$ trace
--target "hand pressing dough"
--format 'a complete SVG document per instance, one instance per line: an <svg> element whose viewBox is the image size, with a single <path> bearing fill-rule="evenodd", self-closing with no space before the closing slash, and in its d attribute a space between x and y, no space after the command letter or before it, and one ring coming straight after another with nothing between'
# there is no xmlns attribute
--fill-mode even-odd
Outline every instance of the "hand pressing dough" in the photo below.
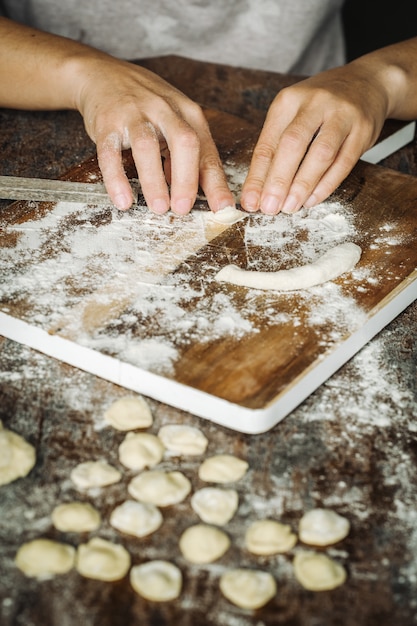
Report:
<svg viewBox="0 0 417 626"><path fill-rule="evenodd" d="M95 536L87 544L82 544L78 547L76 559L76 569L82 576L98 580L109 581L113 581L118 580L124 577L130 568L131 560L130 555L122 545L113 543Z"/></svg>
<svg viewBox="0 0 417 626"><path fill-rule="evenodd" d="M96 487L101 487L116 483L121 480L121 473L114 467L103 461L89 461L78 464L71 472L70 477L78 489L86 489Z"/></svg>
<svg viewBox="0 0 417 626"><path fill-rule="evenodd" d="M117 400L108 408L104 414L105 420L116 429L122 431L133 430L139 428L146 428L152 425L153 421L152 413L148 404L142 396L126 396Z"/></svg>
<svg viewBox="0 0 417 626"><path fill-rule="evenodd" d="M128 433L119 447L119 459L122 464L130 469L139 471L147 467L152 467L158 464L163 458L165 448L161 440L155 435L148 433Z"/></svg>
<svg viewBox="0 0 417 626"><path fill-rule="evenodd" d="M199 455L204 453L208 444L208 440L202 432L198 428L186 425L177 425L174 424L161 427L158 433L158 437L160 438L166 449L181 455Z"/></svg>
<svg viewBox="0 0 417 626"><path fill-rule="evenodd" d="M245 535L245 543L247 548L251 553L259 555L271 555L285 552L293 548L297 541L297 537L292 531L290 526L271 520L266 519L254 522L248 529Z"/></svg>
<svg viewBox="0 0 417 626"><path fill-rule="evenodd" d="M247 462L234 456L225 454L216 455L207 459L200 465L198 473L200 479L207 482L224 483L239 481L244 475L249 467Z"/></svg>
<svg viewBox="0 0 417 626"><path fill-rule="evenodd" d="M350 524L348 520L333 511L325 509L318 508L310 511L303 515L299 524L299 534L300 540L307 544L319 546L325 546L333 544L343 539L348 535L350 528Z"/></svg>
<svg viewBox="0 0 417 626"><path fill-rule="evenodd" d="M137 500L163 507L182 502L191 491L191 483L185 475L178 471L167 472L160 470L147 470L132 479L128 486L128 492Z"/></svg>
<svg viewBox="0 0 417 626"><path fill-rule="evenodd" d="M51 515L53 524L57 529L63 532L88 532L97 529L101 523L101 517L99 512L92 506L88 503L78 502L62 503L53 509L52 516Z"/></svg>
<svg viewBox="0 0 417 626"><path fill-rule="evenodd" d="M220 581L220 589L224 596L231 602L237 606L246 609L254 610L263 606L275 596L276 592L276 583L272 575L267 572L257 570L243 569L233 569L222 574Z"/></svg>
<svg viewBox="0 0 417 626"><path fill-rule="evenodd" d="M161 560L154 560L132 567L130 574L130 581L133 588L139 595L150 601L163 602L176 599L180 595L182 587L182 573L175 565L167 561Z"/></svg>
<svg viewBox="0 0 417 626"><path fill-rule="evenodd" d="M324 554L306 551L301 551L296 554L294 560L294 572L297 579L304 588L313 591L331 590L343 584L346 579L346 572L344 568Z"/></svg>
<svg viewBox="0 0 417 626"><path fill-rule="evenodd" d="M217 528L201 524L197 524L186 529L180 538L179 545L181 551L184 557L189 561L196 564L203 564L210 563L217 560L227 551L230 546L230 539L224 532Z"/></svg>
<svg viewBox="0 0 417 626"><path fill-rule="evenodd" d="M15 564L26 576L41 579L50 578L57 574L64 574L73 568L75 561L76 552L73 546L67 544L45 539L37 539L22 545L19 549L15 558Z"/></svg>
<svg viewBox="0 0 417 626"><path fill-rule="evenodd" d="M203 522L208 524L223 525L228 523L235 513L238 507L238 494L235 490L229 489L223 489L209 487L198 490L194 493L191 499L191 506Z"/></svg>
<svg viewBox="0 0 417 626"><path fill-rule="evenodd" d="M21 477L25 477L31 470L35 464L36 460L35 448L22 437L12 431L3 428L1 421L0 424L0 486L7 484Z"/></svg>
<svg viewBox="0 0 417 626"><path fill-rule="evenodd" d="M244 270L234 265L228 265L222 268L215 277L218 282L222 281L241 286L266 290L289 291L309 288L336 278L352 269L360 259L361 253L361 248L355 244L350 242L336 245L313 263L302 266L275 272L256 271Z"/></svg>
<svg viewBox="0 0 417 626"><path fill-rule="evenodd" d="M162 515L158 508L153 504L127 500L113 510L110 517L110 524L115 528L120 531L140 538L148 535L156 531L161 525L163 521Z"/></svg>

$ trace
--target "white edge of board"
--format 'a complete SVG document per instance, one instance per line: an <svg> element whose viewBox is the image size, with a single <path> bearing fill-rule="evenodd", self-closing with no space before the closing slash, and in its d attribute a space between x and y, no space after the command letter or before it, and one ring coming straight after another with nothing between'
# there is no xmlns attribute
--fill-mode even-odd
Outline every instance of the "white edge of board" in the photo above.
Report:
<svg viewBox="0 0 417 626"><path fill-rule="evenodd" d="M258 434L268 431L283 419L341 367L382 329L417 298L417 270L413 279L405 286L396 297L387 296L385 306L381 303L372 311L364 324L336 346L320 357L289 389L282 392L269 405L262 409L250 409L137 367L73 342L57 335L52 335L40 328L0 312L0 334L9 339L15 341L84 371L131 390L236 431L248 434Z"/></svg>

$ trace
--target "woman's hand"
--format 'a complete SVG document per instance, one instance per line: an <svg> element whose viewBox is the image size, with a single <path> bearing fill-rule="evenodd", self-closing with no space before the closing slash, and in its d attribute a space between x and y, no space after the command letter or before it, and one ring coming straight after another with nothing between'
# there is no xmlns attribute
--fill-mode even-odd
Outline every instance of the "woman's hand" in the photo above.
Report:
<svg viewBox="0 0 417 626"><path fill-rule="evenodd" d="M248 211L260 210L267 214L295 212L303 206L309 208L326 199L344 180L363 153L372 146L377 139L385 121L389 117L405 120L417 118L417 37L367 54L346 65L316 75L284 89L278 93L271 106L254 152L249 172L242 190L241 205Z"/></svg>

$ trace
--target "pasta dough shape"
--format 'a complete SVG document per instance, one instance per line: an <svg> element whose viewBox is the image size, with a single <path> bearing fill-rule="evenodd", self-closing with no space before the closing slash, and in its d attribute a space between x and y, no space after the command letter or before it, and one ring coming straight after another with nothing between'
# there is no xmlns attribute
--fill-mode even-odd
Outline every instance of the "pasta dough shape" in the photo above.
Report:
<svg viewBox="0 0 417 626"><path fill-rule="evenodd" d="M130 568L131 560L130 555L122 545L112 543L98 537L94 537L88 543L80 545L77 550L76 567L77 571L85 577L105 581L111 581L118 580L124 577Z"/></svg>
<svg viewBox="0 0 417 626"><path fill-rule="evenodd" d="M235 490L229 489L221 489L213 487L208 487L199 490L194 493L191 499L191 506L203 522L208 524L223 525L229 522L235 513L238 507L238 494Z"/></svg>
<svg viewBox="0 0 417 626"><path fill-rule="evenodd" d="M153 421L152 413L148 404L142 396L125 396L115 401L104 413L105 420L116 429L123 431L132 430L138 428L146 428L152 425Z"/></svg>
<svg viewBox="0 0 417 626"><path fill-rule="evenodd" d="M191 490L191 483L185 475L178 471L167 472L160 470L147 470L132 479L128 486L128 492L137 500L163 507L178 503L184 500Z"/></svg>
<svg viewBox="0 0 417 626"><path fill-rule="evenodd" d="M156 465L162 460L164 453L164 446L161 440L155 435L148 433L133 433L129 432L119 447L119 459L122 464L130 469L138 471L148 467L152 467Z"/></svg>
<svg viewBox="0 0 417 626"><path fill-rule="evenodd" d="M276 583L272 575L267 572L241 568L243 569L235 569L225 572L220 579L220 589L224 596L232 603L241 608L254 610L263 606L275 596L276 592Z"/></svg>
<svg viewBox="0 0 417 626"><path fill-rule="evenodd" d="M299 534L300 540L307 544L319 546L325 546L333 544L343 539L348 535L350 528L350 524L348 520L335 512L327 509L318 508L305 513L301 519L299 525Z"/></svg>
<svg viewBox="0 0 417 626"><path fill-rule="evenodd" d="M224 483L232 482L240 480L244 475L249 467L247 462L234 456L225 454L211 456L200 465L198 473L200 479L207 482Z"/></svg>
<svg viewBox="0 0 417 626"><path fill-rule="evenodd" d="M197 524L186 529L180 538L179 547L184 557L191 562L197 564L201 564L210 563L218 559L227 551L230 546L230 539L224 532L217 528L202 524Z"/></svg>
<svg viewBox="0 0 417 626"><path fill-rule="evenodd" d="M162 515L158 508L154 505L149 503L145 503L128 500L124 502L113 510L110 517L110 524L115 528L120 531L140 538L149 535L158 529L161 525L163 521Z"/></svg>
<svg viewBox="0 0 417 626"><path fill-rule="evenodd" d="M181 594L182 584L182 573L175 565L167 561L161 560L154 560L132 567L130 574L130 581L133 588L139 595L151 601L163 602L176 599Z"/></svg>
<svg viewBox="0 0 417 626"><path fill-rule="evenodd" d="M271 272L244 270L234 265L228 265L222 268L215 277L217 281L230 283L235 285L266 290L288 291L306 289L333 279L353 269L361 255L361 248L353 243L349 242L340 244L329 250L313 263L298 267Z"/></svg>
<svg viewBox="0 0 417 626"><path fill-rule="evenodd" d="M21 477L25 477L31 470L35 464L36 460L35 448L22 437L16 433L2 427L2 423L0 421L0 485L5 485Z"/></svg>
<svg viewBox="0 0 417 626"><path fill-rule="evenodd" d="M78 489L86 489L96 487L101 487L116 483L121 480L121 473L114 467L103 461L89 461L78 464L72 471L70 477Z"/></svg>
<svg viewBox="0 0 417 626"><path fill-rule="evenodd" d="M186 455L199 455L204 453L208 444L208 440L199 428L186 425L180 425L172 424L161 427L158 433L158 437L160 438L166 449L179 454Z"/></svg>
<svg viewBox="0 0 417 626"><path fill-rule="evenodd" d="M100 526L101 520L100 514L91 504L82 502L71 502L61 504L54 508L52 515L52 522L57 529L63 532L86 532L95 530Z"/></svg>
<svg viewBox="0 0 417 626"><path fill-rule="evenodd" d="M248 529L245 535L245 543L248 550L254 554L261 555L271 555L285 552L293 548L297 541L297 537L292 531L290 526L271 520L264 519L254 522Z"/></svg>
<svg viewBox="0 0 417 626"><path fill-rule="evenodd" d="M15 558L15 564L26 576L36 578L43 579L50 578L57 574L64 574L74 567L76 551L72 546L67 544L45 539L36 539L22 545L19 549Z"/></svg>
<svg viewBox="0 0 417 626"><path fill-rule="evenodd" d="M294 560L294 572L297 579L304 588L313 591L331 590L343 584L346 579L346 572L342 565L339 564L324 554L307 551L301 551L296 554Z"/></svg>
<svg viewBox="0 0 417 626"><path fill-rule="evenodd" d="M242 219L247 218L249 214L236 208L235 206L230 205L216 212L210 212L210 219L217 223L230 225L242 220Z"/></svg>

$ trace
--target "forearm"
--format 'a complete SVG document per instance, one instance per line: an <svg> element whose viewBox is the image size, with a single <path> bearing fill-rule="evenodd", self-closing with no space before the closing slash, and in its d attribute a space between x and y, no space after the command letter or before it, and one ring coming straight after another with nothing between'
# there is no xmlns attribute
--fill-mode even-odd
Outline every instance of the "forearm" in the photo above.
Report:
<svg viewBox="0 0 417 626"><path fill-rule="evenodd" d="M95 59L106 55L91 48L68 39L39 31L16 23L4 18L0 18L0 106L23 109L78 109L78 99L84 82L89 61L94 63Z"/></svg>
<svg viewBox="0 0 417 626"><path fill-rule="evenodd" d="M350 63L351 67L357 72L363 73L365 80L375 83L385 92L387 104L386 117L405 120L417 118L417 37L385 47L358 58Z"/></svg>

